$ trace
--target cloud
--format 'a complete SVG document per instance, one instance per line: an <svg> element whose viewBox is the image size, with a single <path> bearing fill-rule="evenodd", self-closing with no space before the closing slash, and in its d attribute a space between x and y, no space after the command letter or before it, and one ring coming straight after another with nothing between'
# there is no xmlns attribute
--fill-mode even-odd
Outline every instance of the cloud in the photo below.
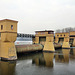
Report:
<svg viewBox="0 0 75 75"><path fill-rule="evenodd" d="M75 25L75 20L74 22L75 16L75 1L73 0L1 0L0 3L0 19L8 18L10 19L14 19L19 21L18 28L18 32L29 33L34 33L34 31L39 30L47 30L52 29L54 30L66 27L70 27L70 26L74 27Z"/></svg>

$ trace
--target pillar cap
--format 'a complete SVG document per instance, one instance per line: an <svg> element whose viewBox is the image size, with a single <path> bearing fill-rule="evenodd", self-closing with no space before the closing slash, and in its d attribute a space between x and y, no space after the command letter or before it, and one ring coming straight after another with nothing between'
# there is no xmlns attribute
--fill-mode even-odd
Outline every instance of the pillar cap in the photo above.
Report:
<svg viewBox="0 0 75 75"><path fill-rule="evenodd" d="M8 19L2 19L4 20L0 20L0 22L6 21L10 21L18 23L19 22L14 20Z"/></svg>

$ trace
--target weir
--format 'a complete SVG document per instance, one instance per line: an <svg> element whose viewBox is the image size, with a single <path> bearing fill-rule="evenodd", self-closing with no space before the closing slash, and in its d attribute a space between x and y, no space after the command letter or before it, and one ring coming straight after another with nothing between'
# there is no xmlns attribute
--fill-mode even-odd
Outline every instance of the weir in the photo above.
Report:
<svg viewBox="0 0 75 75"><path fill-rule="evenodd" d="M65 48L70 48L70 42L72 42L72 46L75 46L75 31L67 33L55 33L55 41L54 38L54 31L50 30L46 31L48 30L42 31L38 31L34 32L36 33L34 37L34 35L24 34L18 33L17 35L17 25L18 21L11 20L7 19L3 19L5 20L0 20L0 56L2 60L16 60L17 58L17 53L24 52L39 51L41 50L49 52L55 52L55 48L60 48L62 45L62 49L63 48L67 49ZM23 37L27 37L25 36L29 37L33 37L32 40L33 40L33 44L29 45L16 45L15 47L14 42L15 42L17 37L19 37L20 35L21 39Z"/></svg>

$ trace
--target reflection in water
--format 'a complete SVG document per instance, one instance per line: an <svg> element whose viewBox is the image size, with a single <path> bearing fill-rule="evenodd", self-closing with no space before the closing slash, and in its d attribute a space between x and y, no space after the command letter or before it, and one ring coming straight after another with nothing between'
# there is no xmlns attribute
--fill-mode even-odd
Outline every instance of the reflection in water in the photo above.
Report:
<svg viewBox="0 0 75 75"><path fill-rule="evenodd" d="M62 49L62 54L58 54L58 52L55 56L55 60L56 62L69 63L69 55L70 49Z"/></svg>
<svg viewBox="0 0 75 75"><path fill-rule="evenodd" d="M16 62L15 61L9 62L11 61L6 62L4 61L0 61L0 75L14 75L15 71Z"/></svg>
<svg viewBox="0 0 75 75"><path fill-rule="evenodd" d="M15 61L11 62L11 61L6 62L4 61L0 61L0 75L75 75L75 48L71 49L65 49L57 50L56 53L50 53L46 52L36 53L21 54L18 56L17 65ZM45 68L48 67L50 68ZM36 65L33 65L34 64ZM39 66L36 66L37 65Z"/></svg>
<svg viewBox="0 0 75 75"><path fill-rule="evenodd" d="M34 63L39 66L41 65L44 66L49 67L53 67L53 63L54 53L51 53L43 52L43 56L40 58L36 58L32 60L33 62L31 63L35 64Z"/></svg>
<svg viewBox="0 0 75 75"><path fill-rule="evenodd" d="M70 51L71 56L70 56L73 60L75 57L75 48L72 48Z"/></svg>
<svg viewBox="0 0 75 75"><path fill-rule="evenodd" d="M75 58L75 48L73 48L73 55Z"/></svg>
<svg viewBox="0 0 75 75"><path fill-rule="evenodd" d="M69 57L70 49L62 49L63 54L64 58L64 62L70 63L69 62Z"/></svg>
<svg viewBox="0 0 75 75"><path fill-rule="evenodd" d="M18 54L18 60L22 60L31 59L35 57L41 57L42 55L42 53L40 52L38 53L32 53L28 54L30 53L25 54L27 53L23 54Z"/></svg>

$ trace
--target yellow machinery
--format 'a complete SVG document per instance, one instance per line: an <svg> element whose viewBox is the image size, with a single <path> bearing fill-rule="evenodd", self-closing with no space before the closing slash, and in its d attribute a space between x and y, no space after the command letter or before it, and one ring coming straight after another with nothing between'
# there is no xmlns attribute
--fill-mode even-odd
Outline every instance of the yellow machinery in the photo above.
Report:
<svg viewBox="0 0 75 75"><path fill-rule="evenodd" d="M17 25L18 21L17 21L6 19L2 20L0 20L0 29L1 37L0 44L1 48L0 51L0 55L3 61L4 60L16 60L17 59L16 50L14 43L16 41L17 35Z"/></svg>
<svg viewBox="0 0 75 75"><path fill-rule="evenodd" d="M54 31L50 30L51 31L36 31L35 39L34 43L39 43L43 45L44 45L43 51L50 51L54 52L55 51L53 41L54 43Z"/></svg>

